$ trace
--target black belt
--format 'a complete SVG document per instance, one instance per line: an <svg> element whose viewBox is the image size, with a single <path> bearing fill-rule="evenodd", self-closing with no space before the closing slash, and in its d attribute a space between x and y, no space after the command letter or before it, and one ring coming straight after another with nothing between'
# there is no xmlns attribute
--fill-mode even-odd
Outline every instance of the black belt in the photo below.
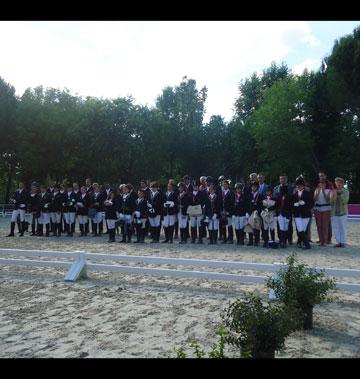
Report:
<svg viewBox="0 0 360 379"><path fill-rule="evenodd" d="M331 205L329 204L315 204L316 207L329 206Z"/></svg>

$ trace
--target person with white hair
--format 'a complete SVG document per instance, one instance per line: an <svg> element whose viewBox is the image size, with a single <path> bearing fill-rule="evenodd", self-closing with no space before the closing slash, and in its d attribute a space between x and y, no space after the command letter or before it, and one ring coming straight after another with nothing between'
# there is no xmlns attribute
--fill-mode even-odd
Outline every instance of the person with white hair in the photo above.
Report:
<svg viewBox="0 0 360 379"><path fill-rule="evenodd" d="M344 178L336 177L335 182L336 189L332 190L330 195L331 213L331 220L337 244L333 247L340 248L344 248L346 245L346 225L348 214L348 210L349 192L344 186Z"/></svg>

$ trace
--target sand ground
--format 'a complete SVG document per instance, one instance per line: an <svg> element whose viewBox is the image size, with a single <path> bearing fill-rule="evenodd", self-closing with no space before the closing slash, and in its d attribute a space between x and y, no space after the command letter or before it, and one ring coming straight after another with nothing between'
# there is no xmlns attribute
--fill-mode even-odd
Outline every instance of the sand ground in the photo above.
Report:
<svg viewBox="0 0 360 379"><path fill-rule="evenodd" d="M220 319L220 311L232 301L255 289L266 298L267 293L263 285L248 283L236 283L193 279L134 275L91 271L88 279L73 283L63 281L65 271L60 269L13 266L0 266L0 357L105 357L110 358L163 357L166 352L195 338L209 351L216 339L215 331ZM233 260L248 262L281 262L293 251L297 251L299 258L312 266L360 269L360 222L352 221L348 223L348 248L335 250L332 246L322 248L313 244L313 250L301 251L295 247L278 250L232 245L179 245L176 241L173 245L165 244L108 244L106 235L101 238L57 237L26 237L5 238L9 228L9 218L0 219L0 248L15 248L69 251L80 250L118 254ZM316 306L314 310L314 327L312 331L294 333L287 339L285 349L277 353L276 357L360 357L360 293L338 292L336 301ZM342 278L342 282L360 282L350 278ZM317 236L313 221L312 235L315 241Z"/></svg>

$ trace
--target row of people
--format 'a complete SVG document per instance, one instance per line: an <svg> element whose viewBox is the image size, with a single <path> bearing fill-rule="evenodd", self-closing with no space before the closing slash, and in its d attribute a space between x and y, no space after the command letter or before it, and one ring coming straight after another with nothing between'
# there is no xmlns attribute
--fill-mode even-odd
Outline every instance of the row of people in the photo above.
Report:
<svg viewBox="0 0 360 379"><path fill-rule="evenodd" d="M180 230L181 243L186 243L189 237L192 243L203 243L203 239L209 236L210 244L217 243L218 237L225 243L233 243L235 234L238 245L243 245L246 232L248 235L248 245L259 245L261 232L265 248L275 240L275 230L277 226L280 248L292 243L292 218L295 222L299 247L310 249L309 239L307 232L312 215L312 209L315 208L321 246L326 244L329 217L324 217L332 212L335 225L339 226L341 222L335 219L340 217L343 228L337 227L336 234L339 248L346 244L344 223L349 192L343 188L344 181L340 178L336 179L336 189L327 189L325 183L321 181L313 194L305 189L306 184L303 178L297 178L295 189L284 180L274 190L252 173L248 187L238 182L231 191L229 181L220 176L220 183L215 183L211 177L202 177L200 182L191 183L187 176L176 186L173 180L169 181L166 192L162 192L157 182L152 182L149 188L144 180L137 194L131 184L123 184L115 191L111 189L108 182L103 188L87 179L85 185L79 189L77 183L63 188L56 184L50 187L33 185L29 194L21 182L13 198L15 209L12 216L10 236L14 236L15 222L20 219L20 237L25 231L25 211L30 211L32 235L43 235L43 226L45 225L45 236L52 234L59 237L63 231L69 236L74 234L76 218L78 219L81 236L88 236L91 221L93 236L102 235L104 219L109 233L109 242L115 242L115 231L120 225L122 233L122 242L130 242L132 235L136 234L137 242L143 242L149 230L153 242L159 242L161 226L164 230L165 238L164 242L173 242L174 232Z"/></svg>

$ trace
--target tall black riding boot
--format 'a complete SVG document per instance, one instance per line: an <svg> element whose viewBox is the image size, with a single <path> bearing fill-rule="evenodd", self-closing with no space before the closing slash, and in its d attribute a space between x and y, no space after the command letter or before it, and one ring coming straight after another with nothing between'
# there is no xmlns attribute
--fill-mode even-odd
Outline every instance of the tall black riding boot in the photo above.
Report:
<svg viewBox="0 0 360 379"><path fill-rule="evenodd" d="M254 246L258 246L260 241L260 230L255 230L254 233L255 240L254 242Z"/></svg>
<svg viewBox="0 0 360 379"><path fill-rule="evenodd" d="M122 229L122 241L121 239L120 243L126 243L126 238L128 230L128 225L125 223Z"/></svg>
<svg viewBox="0 0 360 379"><path fill-rule="evenodd" d="M136 224L135 228L136 232L136 241L133 242L135 243L139 243L141 239L141 224Z"/></svg>
<svg viewBox="0 0 360 379"><path fill-rule="evenodd" d="M198 240L198 244L202 244L203 242L203 228L201 225L198 229L199 236Z"/></svg>
<svg viewBox="0 0 360 379"><path fill-rule="evenodd" d="M214 237L213 230L209 230L209 235L210 239L209 244L212 244L210 245L214 244Z"/></svg>
<svg viewBox="0 0 360 379"><path fill-rule="evenodd" d="M178 239L179 231L179 223L177 220L174 225L174 239L176 240Z"/></svg>
<svg viewBox="0 0 360 379"><path fill-rule="evenodd" d="M232 244L233 242L233 226L229 226L228 229L228 243Z"/></svg>
<svg viewBox="0 0 360 379"><path fill-rule="evenodd" d="M224 227L220 229L221 231L222 239L222 243L225 244L227 243L227 229L228 228Z"/></svg>
<svg viewBox="0 0 360 379"><path fill-rule="evenodd" d="M195 227L191 227L191 243L195 243L196 237L197 239L197 228Z"/></svg>
<svg viewBox="0 0 360 379"><path fill-rule="evenodd" d="M36 235L35 230L35 220L33 220L31 226L31 234L29 235L33 236Z"/></svg>
<svg viewBox="0 0 360 379"><path fill-rule="evenodd" d="M70 233L72 237L75 231L75 222L73 222L70 226Z"/></svg>
<svg viewBox="0 0 360 379"><path fill-rule="evenodd" d="M154 243L156 242L155 231L155 227L152 227L150 224L149 228L150 236L151 239L150 243Z"/></svg>
<svg viewBox="0 0 360 379"><path fill-rule="evenodd" d="M46 224L46 232L45 236L48 237L50 236L50 224Z"/></svg>
<svg viewBox="0 0 360 379"><path fill-rule="evenodd" d="M60 237L62 232L62 228L61 221L60 223L56 223L58 224L56 225L58 230L57 236Z"/></svg>
<svg viewBox="0 0 360 379"><path fill-rule="evenodd" d="M141 243L145 243L145 238L147 233L146 228L140 228L140 241Z"/></svg>
<svg viewBox="0 0 360 379"><path fill-rule="evenodd" d="M39 236L43 236L43 224L39 224L38 222L37 229L37 235Z"/></svg>
<svg viewBox="0 0 360 379"><path fill-rule="evenodd" d="M248 246L252 246L254 245L253 238L254 234L249 232L248 235L249 233L249 241L247 245Z"/></svg>
<svg viewBox="0 0 360 379"><path fill-rule="evenodd" d="M303 239L302 234L302 233L297 231L298 240L297 243L297 247L302 248Z"/></svg>
<svg viewBox="0 0 360 379"><path fill-rule="evenodd" d="M275 242L275 229L270 229L270 234L271 240Z"/></svg>
<svg viewBox="0 0 360 379"><path fill-rule="evenodd" d="M20 223L20 237L24 236L25 228L26 228L25 223L25 221L21 222Z"/></svg>
<svg viewBox="0 0 360 379"><path fill-rule="evenodd" d="M300 232L302 233L303 245L304 243L303 249L311 249L311 247L309 243L308 237L306 232Z"/></svg>
<svg viewBox="0 0 360 379"><path fill-rule="evenodd" d="M237 245L240 245L240 231L239 229L235 229L235 233L237 242Z"/></svg>
<svg viewBox="0 0 360 379"><path fill-rule="evenodd" d="M79 224L80 232L80 237L84 236L84 224Z"/></svg>
<svg viewBox="0 0 360 379"><path fill-rule="evenodd" d="M14 232L16 223L15 222L11 222L11 225L10 230L11 228L9 235L6 236L11 237L15 236L14 235Z"/></svg>
<svg viewBox="0 0 360 379"><path fill-rule="evenodd" d="M262 233L263 238L264 242L263 247L267 248L268 247L269 235L269 231L267 230L263 230Z"/></svg>
<svg viewBox="0 0 360 379"><path fill-rule="evenodd" d="M131 225L128 225L127 231L127 235L128 243L131 243L132 235L132 229Z"/></svg>
<svg viewBox="0 0 360 379"><path fill-rule="evenodd" d="M174 232L175 226L173 225L169 227L168 234L169 243L173 243L174 236Z"/></svg>
<svg viewBox="0 0 360 379"><path fill-rule="evenodd" d="M165 240L161 242L163 243L167 243L169 241L168 234L169 229L168 227L164 227L164 230Z"/></svg>
<svg viewBox="0 0 360 379"><path fill-rule="evenodd" d="M240 229L239 232L240 241L240 245L244 245L244 240L245 234L244 229Z"/></svg>
<svg viewBox="0 0 360 379"><path fill-rule="evenodd" d="M102 220L99 224L99 231L98 232L99 236L101 236L103 232L103 222Z"/></svg>
<svg viewBox="0 0 360 379"><path fill-rule="evenodd" d="M89 232L89 220L85 225L85 230L84 233L86 237Z"/></svg>
<svg viewBox="0 0 360 379"><path fill-rule="evenodd" d="M218 230L214 230L212 231L213 233L213 240L214 244L217 244L218 232Z"/></svg>
<svg viewBox="0 0 360 379"><path fill-rule="evenodd" d="M93 237L97 237L98 236L97 229L98 224L94 223L92 227Z"/></svg>

